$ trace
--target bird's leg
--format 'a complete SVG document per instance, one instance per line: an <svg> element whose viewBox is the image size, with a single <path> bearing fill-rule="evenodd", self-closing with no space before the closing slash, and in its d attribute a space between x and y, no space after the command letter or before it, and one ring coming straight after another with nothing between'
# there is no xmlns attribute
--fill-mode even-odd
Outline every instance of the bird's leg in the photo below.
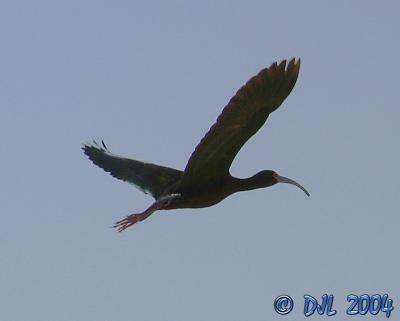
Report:
<svg viewBox="0 0 400 321"><path fill-rule="evenodd" d="M115 223L113 227L117 229L118 232L121 232L127 228L138 222L142 221L148 217L154 212L160 209L166 208L170 203L173 200L180 197L182 195L178 193L169 194L164 196L160 198L156 201L147 209L143 213L133 214L127 216L123 219Z"/></svg>
<svg viewBox="0 0 400 321"><path fill-rule="evenodd" d="M147 209L144 212L136 214L132 214L127 216L113 225L113 227L117 229L118 232L121 232L127 228L138 222L142 221L148 217L153 213L162 207L162 203L158 202L155 202Z"/></svg>

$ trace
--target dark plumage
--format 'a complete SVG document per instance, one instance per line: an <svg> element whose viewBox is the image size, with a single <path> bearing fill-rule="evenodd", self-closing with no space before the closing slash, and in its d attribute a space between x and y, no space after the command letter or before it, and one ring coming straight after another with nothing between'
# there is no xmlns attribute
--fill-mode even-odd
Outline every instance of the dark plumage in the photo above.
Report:
<svg viewBox="0 0 400 321"><path fill-rule="evenodd" d="M274 63L268 68L261 70L258 75L252 78L240 89L223 110L217 120L196 148L183 171L113 155L102 141L102 147L95 142L91 145L84 145L83 150L92 162L119 179L132 183L155 198L155 202L146 210L142 213L129 215L114 225L119 232L151 215L154 211L163 209L192 208L209 207L221 201L228 196L236 192L271 186L279 182L292 184L300 188L309 196L308 192L299 184L270 170L265 170L247 179L241 179L230 176L229 169L236 155L249 138L254 135L265 122L270 114L278 108L290 93L296 83L300 66L300 60L292 59L288 64L285 59L280 64Z"/></svg>

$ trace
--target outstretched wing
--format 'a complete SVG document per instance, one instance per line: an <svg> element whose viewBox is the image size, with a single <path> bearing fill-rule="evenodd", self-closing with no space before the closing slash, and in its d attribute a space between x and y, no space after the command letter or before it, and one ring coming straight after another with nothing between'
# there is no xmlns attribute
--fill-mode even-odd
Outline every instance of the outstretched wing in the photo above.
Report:
<svg viewBox="0 0 400 321"><path fill-rule="evenodd" d="M275 62L268 68L261 70L258 75L252 78L240 89L223 110L216 122L201 141L191 156L185 169L183 178L182 186L190 186L196 182L196 185L216 180L229 174L229 169L234 158L246 141L257 132L267 119L270 113L276 110L290 93L296 83L300 66L300 60L292 59L288 64L285 59L279 65Z"/></svg>
<svg viewBox="0 0 400 321"><path fill-rule="evenodd" d="M82 148L85 153L93 163L110 173L114 177L133 184L146 193L150 193L156 200L170 187L176 183L182 178L183 172L172 168L157 165L126 158L112 154L109 151L103 141L101 146L94 141L92 145L84 144Z"/></svg>

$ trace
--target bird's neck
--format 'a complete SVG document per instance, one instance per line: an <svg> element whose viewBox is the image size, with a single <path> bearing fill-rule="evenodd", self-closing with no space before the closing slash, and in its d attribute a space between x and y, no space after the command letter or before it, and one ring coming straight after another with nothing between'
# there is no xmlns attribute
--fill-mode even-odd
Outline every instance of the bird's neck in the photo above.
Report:
<svg viewBox="0 0 400 321"><path fill-rule="evenodd" d="M258 179L255 175L251 177L242 179L240 178L232 177L232 183L231 185L233 189L233 193L243 191L247 191L266 187L271 186L275 183L271 182L266 182L268 181Z"/></svg>

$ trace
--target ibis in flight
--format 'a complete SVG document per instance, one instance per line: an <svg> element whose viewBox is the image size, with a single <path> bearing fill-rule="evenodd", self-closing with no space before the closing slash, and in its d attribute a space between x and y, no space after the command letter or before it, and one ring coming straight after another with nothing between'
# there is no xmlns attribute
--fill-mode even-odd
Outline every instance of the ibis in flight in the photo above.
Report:
<svg viewBox="0 0 400 321"><path fill-rule="evenodd" d="M111 153L103 142L83 145L83 150L92 162L116 178L133 184L145 192L151 194L155 200L152 205L143 212L129 215L113 225L120 232L138 222L142 221L158 210L167 210L183 208L199 208L208 207L220 202L230 195L239 192L268 187L278 183L288 183L296 186L309 196L308 191L296 181L278 174L272 170L264 170L248 178L237 178L230 175L229 170L235 157L241 148L261 127L265 122L270 114L280 106L293 89L299 74L300 60L293 59L288 62L284 60L260 71L257 75L250 79L231 99L217 119L215 123L196 147L183 171L150 163L122 157Z"/></svg>

